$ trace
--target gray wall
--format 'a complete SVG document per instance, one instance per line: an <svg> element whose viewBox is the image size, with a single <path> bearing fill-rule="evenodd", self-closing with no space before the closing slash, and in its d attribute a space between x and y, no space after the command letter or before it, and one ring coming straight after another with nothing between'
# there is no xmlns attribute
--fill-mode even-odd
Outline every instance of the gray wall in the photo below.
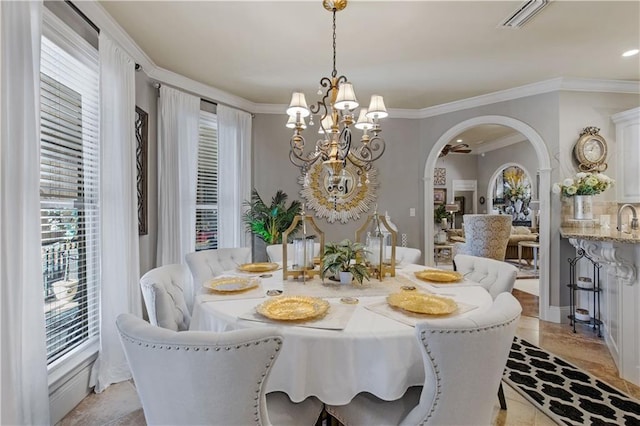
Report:
<svg viewBox="0 0 640 426"><path fill-rule="evenodd" d="M422 198L422 178L424 166L418 155L419 149L419 121L410 119L385 119L382 124L382 134L387 144L386 151L382 158L376 162L379 184L377 205L380 213L388 212L392 221L397 225L399 233L406 233L408 238L408 246L417 247L421 246ZM301 187L298 183L299 169L290 162L288 157L289 143L292 131L284 126L286 119L285 115L257 114L253 122L254 143L253 148L253 185L264 199L270 199L278 189L284 190L289 196L289 200L296 199L303 200L299 194ZM345 238L354 239L356 230L365 222L367 216L363 215L360 220L343 224L336 222L330 224L324 219L316 219L317 225L325 232L326 241L335 241ZM309 146L313 146L318 136L309 130L304 135ZM415 217L409 217L409 208L415 208L417 212Z"/></svg>
<svg viewBox="0 0 640 426"><path fill-rule="evenodd" d="M392 219L398 226L399 232L408 234L409 246L418 247L424 251L424 168L427 157L440 136L457 124L474 117L496 115L509 117L522 121L534 129L544 141L551 161L551 181L556 182L568 176L568 170L572 170L571 150L582 128L595 125L603 129L601 133L612 145L615 134L609 117L613 114L639 105L638 95L567 92L552 92L463 110L422 119L386 119L383 124L383 135L388 142L386 154L377 162L380 183L379 196L379 210L389 212ZM285 115L258 114L254 121L254 144L253 173L254 185L261 194L272 196L277 189L283 189L293 198L298 198L298 169L289 163L288 156L290 130L285 128ZM561 223L561 200L556 196L551 198L550 212L551 232L550 253L541 253L550 257L550 302L554 307L568 304L565 288L561 285L559 271L565 268L567 253L561 252L558 229ZM459 178L473 178L465 171L475 169L479 183L486 182L495 169L506 159L523 163L533 175L537 169L537 159L529 145L531 158L525 159L506 150L501 159L486 158L487 164L477 161L477 166L467 165L463 171L447 171L448 196L450 197L450 183L455 173L460 173ZM325 230L328 241L352 236L363 221L341 225L320 221L320 227ZM486 188L479 185L478 196L486 194ZM409 208L416 208L416 217L409 217ZM615 157L613 148L609 157L612 162ZM489 161L495 161L494 166L488 166ZM614 191L609 191L608 197L614 196ZM542 192L551 188L540 188ZM437 166L442 167L439 159Z"/></svg>

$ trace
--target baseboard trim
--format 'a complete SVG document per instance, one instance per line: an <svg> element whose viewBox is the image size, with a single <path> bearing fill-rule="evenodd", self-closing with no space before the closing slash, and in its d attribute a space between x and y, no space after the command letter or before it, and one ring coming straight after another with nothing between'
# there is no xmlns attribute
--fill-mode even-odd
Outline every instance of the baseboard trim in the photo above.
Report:
<svg viewBox="0 0 640 426"><path fill-rule="evenodd" d="M556 323L569 323L568 315L570 314L570 308L567 306L557 307L559 306L549 306L546 310L543 320Z"/></svg>

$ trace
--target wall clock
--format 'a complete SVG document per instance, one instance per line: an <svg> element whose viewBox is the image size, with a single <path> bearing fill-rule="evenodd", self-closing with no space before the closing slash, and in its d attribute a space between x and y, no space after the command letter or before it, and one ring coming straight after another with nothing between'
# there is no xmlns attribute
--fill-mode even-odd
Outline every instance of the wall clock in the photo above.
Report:
<svg viewBox="0 0 640 426"><path fill-rule="evenodd" d="M372 167L368 172L363 172L349 162L338 177L331 179L320 161L312 165L308 173L308 177L301 175L298 180L302 187L300 194L306 201L306 206L310 209L315 211L315 215L319 218L325 218L330 223L337 221L345 224L350 220L356 220L360 218L360 214L366 213L369 209L371 204L376 200L376 191L378 186L376 169Z"/></svg>
<svg viewBox="0 0 640 426"><path fill-rule="evenodd" d="M578 168L584 172L602 172L606 170L608 166L606 162L607 150L607 144L604 138L598 134L600 129L596 127L587 127L580 133L580 137L574 147L574 155L578 163Z"/></svg>

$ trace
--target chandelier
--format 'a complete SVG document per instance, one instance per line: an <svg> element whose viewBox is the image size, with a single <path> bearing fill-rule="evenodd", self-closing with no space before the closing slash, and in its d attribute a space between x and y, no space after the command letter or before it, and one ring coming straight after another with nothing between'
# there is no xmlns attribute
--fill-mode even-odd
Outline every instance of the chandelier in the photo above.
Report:
<svg viewBox="0 0 640 426"><path fill-rule="evenodd" d="M299 168L304 176L304 185L308 187L310 167L321 160L329 176L327 188L338 188L348 161L356 167L358 178L358 186L369 183L368 174L373 162L382 156L385 150L385 140L379 136L381 131L379 120L388 116L382 95L372 95L368 108L360 108L358 119L354 121L356 110L359 106L353 86L344 75L338 76L336 68L336 13L347 6L347 0L323 0L323 7L333 14L333 66L331 77L321 77L318 95L324 95L320 100L308 107L303 92L294 92L286 114L290 115L286 126L294 129L290 142L290 161ZM318 133L322 135L311 152L305 154L305 140L301 133L308 127L304 119L309 116L309 127L314 125L313 119L314 115L319 119ZM352 125L363 132L359 146L352 146Z"/></svg>

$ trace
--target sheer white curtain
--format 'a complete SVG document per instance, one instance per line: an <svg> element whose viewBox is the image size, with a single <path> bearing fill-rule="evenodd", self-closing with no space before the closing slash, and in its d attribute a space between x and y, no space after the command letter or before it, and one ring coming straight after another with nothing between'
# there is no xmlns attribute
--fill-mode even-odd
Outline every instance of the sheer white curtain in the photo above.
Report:
<svg viewBox="0 0 640 426"><path fill-rule="evenodd" d="M199 98L163 85L160 89L158 109L159 118L158 129L158 223L157 266L184 262L185 254L195 251L195 216L200 103ZM187 283L185 290L185 297L190 307L193 296L193 287Z"/></svg>
<svg viewBox="0 0 640 426"><path fill-rule="evenodd" d="M131 375L115 324L116 316L126 311L142 317L141 300L139 286L139 258L137 212L135 114L135 63L122 49L111 41L105 33L101 32L99 38L101 93L100 148L101 267L100 322L100 346L99 355L92 372L91 382L97 392L102 392L108 385L128 379Z"/></svg>
<svg viewBox="0 0 640 426"><path fill-rule="evenodd" d="M0 43L2 90L0 109L0 332L2 337L1 366L1 408L0 424L50 424L45 341L44 299L41 266L41 257L39 180L40 176L39 94L40 82L40 48L42 25L42 2L0 2Z"/></svg>
<svg viewBox="0 0 640 426"><path fill-rule="evenodd" d="M218 125L219 166L218 217L218 247L246 247L250 245L250 240L242 220L243 202L250 199L251 191L251 147L252 121L251 114L219 104L217 107Z"/></svg>

